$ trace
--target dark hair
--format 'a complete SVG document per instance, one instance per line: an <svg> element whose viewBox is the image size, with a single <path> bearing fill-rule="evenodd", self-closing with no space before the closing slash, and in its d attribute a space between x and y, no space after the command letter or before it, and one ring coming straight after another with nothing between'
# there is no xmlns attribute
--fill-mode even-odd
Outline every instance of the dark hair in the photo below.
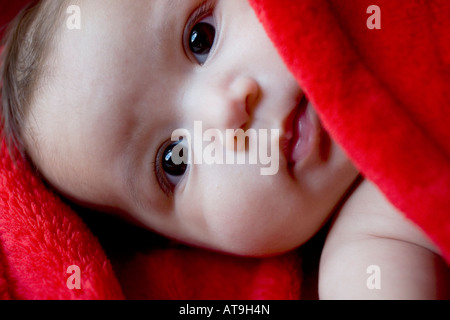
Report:
<svg viewBox="0 0 450 320"><path fill-rule="evenodd" d="M61 11L65 1L44 0L40 1L32 1L27 7L23 9L9 25L1 44L3 50L1 57L0 75L1 115L1 131L10 151L16 149L23 155L24 147L22 136L22 129L37 89L37 83L44 71L43 67L48 56L51 42L56 32L56 27L62 16Z"/></svg>

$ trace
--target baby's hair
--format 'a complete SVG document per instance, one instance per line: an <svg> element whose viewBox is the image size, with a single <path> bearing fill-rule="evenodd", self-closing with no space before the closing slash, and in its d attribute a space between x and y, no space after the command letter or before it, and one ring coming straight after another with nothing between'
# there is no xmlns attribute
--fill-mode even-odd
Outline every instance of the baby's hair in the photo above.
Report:
<svg viewBox="0 0 450 320"><path fill-rule="evenodd" d="M61 18L65 1L43 0L39 1L35 0L23 9L9 25L0 45L3 49L0 60L0 67L1 125L0 129L10 151L16 148L22 155L24 146L22 136L23 126L36 93L38 80L42 77L45 63L50 51L50 46L56 33L56 28Z"/></svg>

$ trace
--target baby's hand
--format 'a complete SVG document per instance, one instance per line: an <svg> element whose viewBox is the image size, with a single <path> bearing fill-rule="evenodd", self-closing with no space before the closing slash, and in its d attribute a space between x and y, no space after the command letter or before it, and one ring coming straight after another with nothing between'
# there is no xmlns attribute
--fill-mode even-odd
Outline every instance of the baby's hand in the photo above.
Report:
<svg viewBox="0 0 450 320"><path fill-rule="evenodd" d="M439 254L439 252L420 230L409 221L388 202L377 188L366 180L348 200L334 222L327 238L320 262L319 281L319 298L324 299L448 299L450 295L450 270Z"/></svg>

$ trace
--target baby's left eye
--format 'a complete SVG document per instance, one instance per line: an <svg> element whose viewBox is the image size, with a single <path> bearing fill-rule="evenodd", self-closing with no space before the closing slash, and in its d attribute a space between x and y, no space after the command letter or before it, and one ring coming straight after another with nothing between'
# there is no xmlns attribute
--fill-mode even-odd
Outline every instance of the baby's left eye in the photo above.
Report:
<svg viewBox="0 0 450 320"><path fill-rule="evenodd" d="M176 186L186 172L188 168L187 162L188 158L187 159L188 153L187 146L185 145L183 140L173 143L165 149L163 153L162 164L162 169L170 183L174 186Z"/></svg>
<svg viewBox="0 0 450 320"><path fill-rule="evenodd" d="M188 41L189 49L196 61L201 65L202 65L206 62L214 44L216 36L216 28L214 27L213 18L209 17L195 24L190 33Z"/></svg>

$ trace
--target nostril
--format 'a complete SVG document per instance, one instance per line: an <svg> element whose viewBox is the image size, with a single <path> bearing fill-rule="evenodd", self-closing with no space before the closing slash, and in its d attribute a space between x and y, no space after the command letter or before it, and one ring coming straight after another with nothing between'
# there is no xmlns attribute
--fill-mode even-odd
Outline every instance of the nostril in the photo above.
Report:
<svg viewBox="0 0 450 320"><path fill-rule="evenodd" d="M257 105L260 98L260 88L258 82L254 78L248 77L241 77L234 82L232 89L235 99L245 107L245 112L250 116L252 116L255 108Z"/></svg>
<svg viewBox="0 0 450 320"><path fill-rule="evenodd" d="M246 111L249 116L253 116L254 111L260 100L261 96L259 88L256 83L256 85L254 89L253 87L251 92L250 90L245 102L246 110Z"/></svg>

